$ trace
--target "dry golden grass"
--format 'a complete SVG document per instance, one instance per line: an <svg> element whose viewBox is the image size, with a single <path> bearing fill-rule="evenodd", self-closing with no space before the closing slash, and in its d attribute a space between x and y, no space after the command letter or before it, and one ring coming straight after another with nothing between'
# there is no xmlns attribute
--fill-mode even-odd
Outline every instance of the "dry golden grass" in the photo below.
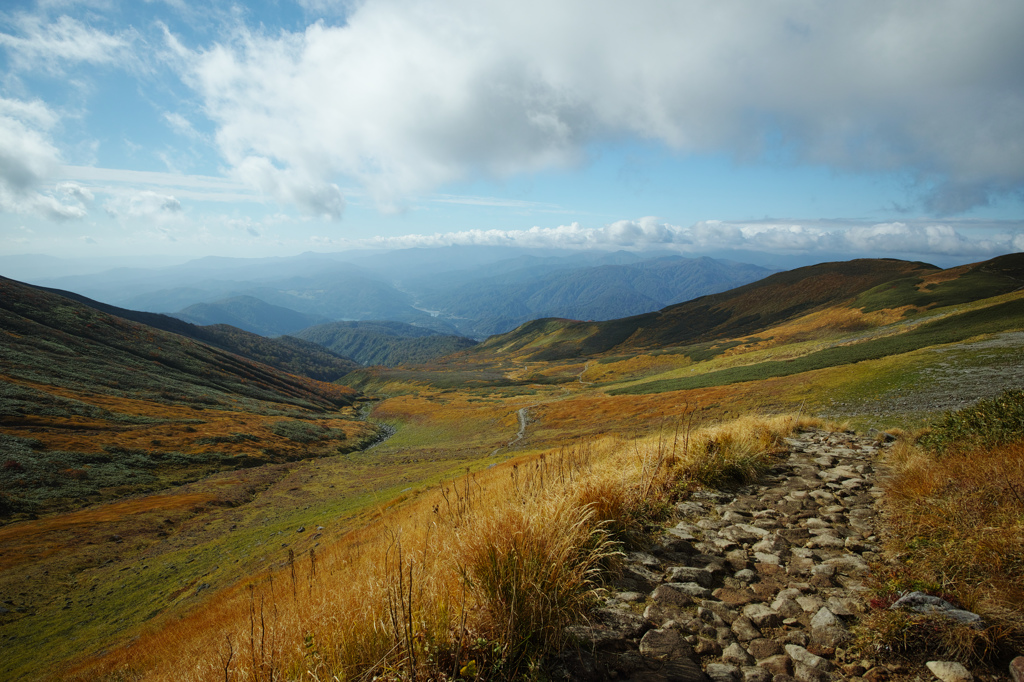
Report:
<svg viewBox="0 0 1024 682"><path fill-rule="evenodd" d="M876 643L911 656L922 653L948 655L965 662L993 662L1010 650L1024 645L1024 441L987 449L951 451L938 455L914 444L912 438L904 438L892 449L889 460L893 475L887 484L887 527L886 550L891 561L880 569L878 606L884 606L902 591L919 590L940 596L957 605L980 614L987 626L982 630L952 625L948 622L879 610L869 621Z"/></svg>
<svg viewBox="0 0 1024 682"><path fill-rule="evenodd" d="M144 636L130 646L76 670L71 679L218 680L329 679L509 679L532 669L544 654L560 646L564 626L584 619L602 581L614 567L618 546L637 537L666 511L672 496L707 481L749 478L770 464L783 436L812 422L789 416L744 419L711 429L680 428L633 441L610 437L525 458L464 477L382 512L377 521L328 548L316 548L303 556L287 555L263 575L223 593L200 611Z"/></svg>
<svg viewBox="0 0 1024 682"><path fill-rule="evenodd" d="M826 339L831 336L869 330L891 324L905 319L903 315L905 308L888 309L866 313L858 309L841 306L835 306L808 314L794 320L778 325L760 335L772 337L751 346L743 346L726 354L730 354L763 348L771 348L808 340Z"/></svg>

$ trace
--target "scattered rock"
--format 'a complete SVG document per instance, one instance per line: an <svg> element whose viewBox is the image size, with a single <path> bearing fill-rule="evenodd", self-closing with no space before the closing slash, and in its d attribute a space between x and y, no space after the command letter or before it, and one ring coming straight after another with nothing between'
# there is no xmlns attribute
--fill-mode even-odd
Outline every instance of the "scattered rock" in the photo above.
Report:
<svg viewBox="0 0 1024 682"><path fill-rule="evenodd" d="M736 666L719 663L712 663L707 665L706 672L709 678L715 682L736 682L741 678L739 677L740 671Z"/></svg>
<svg viewBox="0 0 1024 682"><path fill-rule="evenodd" d="M1013 682L1024 682L1024 656L1018 656L1012 660L1009 667L1009 671Z"/></svg>
<svg viewBox="0 0 1024 682"><path fill-rule="evenodd" d="M649 631L644 635L639 644L639 650L642 655L659 659L685 657L690 657L694 654L692 647L681 638L678 629L654 629Z"/></svg>
<svg viewBox="0 0 1024 682"><path fill-rule="evenodd" d="M755 658L748 653L738 642L733 642L724 649L721 657L724 663L739 666L752 666L755 662Z"/></svg>
<svg viewBox="0 0 1024 682"><path fill-rule="evenodd" d="M675 507L681 520L654 541L648 551L629 552L606 604L587 627L569 628L577 643L576 654L562 654L566 679L647 681L800 682L853 679L882 682L893 676L910 679L905 673L855 660L843 647L851 638L848 622L863 610L864 580L879 557L875 506L883 491L875 485L875 457L884 446L879 440L810 430L787 439L791 454L775 465L762 481L733 491L698 490ZM923 605L962 618L951 605L910 599L902 603L910 607ZM1019 661L1015 682L1024 682L1024 657Z"/></svg>
<svg viewBox="0 0 1024 682"><path fill-rule="evenodd" d="M943 682L973 682L973 675L961 664L956 662L940 661L931 661L926 663L927 668L935 675L935 677Z"/></svg>
<svg viewBox="0 0 1024 682"><path fill-rule="evenodd" d="M889 607L894 610L904 608L926 615L945 617L962 624L969 625L978 629L984 629L984 623L978 614L957 608L945 600L938 597L915 591L904 595Z"/></svg>
<svg viewBox="0 0 1024 682"><path fill-rule="evenodd" d="M840 619L827 608L823 606L812 618L810 622L810 640L812 644L827 648L834 648L841 645L850 639L850 633Z"/></svg>

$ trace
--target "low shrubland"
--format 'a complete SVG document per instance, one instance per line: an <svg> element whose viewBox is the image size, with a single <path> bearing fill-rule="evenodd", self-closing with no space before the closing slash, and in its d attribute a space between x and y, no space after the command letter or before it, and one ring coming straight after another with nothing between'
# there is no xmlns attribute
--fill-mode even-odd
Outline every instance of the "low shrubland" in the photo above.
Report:
<svg viewBox="0 0 1024 682"><path fill-rule="evenodd" d="M200 611L140 638L135 644L77 672L78 679L233 680L313 679L510 679L534 675L546 655L564 645L566 625L585 621L625 547L640 542L671 513L671 500L702 484L743 483L770 466L783 446L782 438L803 423L795 417L749 418L711 428L695 429L687 417L656 435L628 440L609 437L526 457L463 476L436 489L390 505L371 526L346 536L339 544L300 556L283 552L265 574L222 595Z"/></svg>
<svg viewBox="0 0 1024 682"><path fill-rule="evenodd" d="M910 657L929 655L951 656L968 663L993 662L1024 646L1024 418L1024 393L1017 391L941 417L931 429L899 440L889 456L893 474L887 486L888 517L886 547L890 561L878 570L876 608L867 621L872 647ZM955 625L945 620L883 609L899 595L912 590L925 591L983 616L984 628Z"/></svg>

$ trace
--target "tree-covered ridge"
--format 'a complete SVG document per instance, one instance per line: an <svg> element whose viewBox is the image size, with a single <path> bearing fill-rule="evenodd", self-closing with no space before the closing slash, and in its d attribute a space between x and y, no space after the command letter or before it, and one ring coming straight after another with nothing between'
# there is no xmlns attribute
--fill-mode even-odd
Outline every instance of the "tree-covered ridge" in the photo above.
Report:
<svg viewBox="0 0 1024 682"><path fill-rule="evenodd" d="M336 353L353 359L367 366L380 365L391 367L406 364L420 364L474 346L476 342L465 337L438 334L432 330L398 322L376 321L347 321L320 325L295 333L296 337L318 344Z"/></svg>

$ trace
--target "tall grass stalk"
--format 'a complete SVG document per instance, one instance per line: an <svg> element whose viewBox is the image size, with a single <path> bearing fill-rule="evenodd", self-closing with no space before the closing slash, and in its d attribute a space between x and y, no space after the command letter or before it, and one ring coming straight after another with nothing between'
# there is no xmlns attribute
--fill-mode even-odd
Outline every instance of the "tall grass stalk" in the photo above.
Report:
<svg viewBox="0 0 1024 682"><path fill-rule="evenodd" d="M545 655L561 646L566 625L584 620L604 579L614 571L621 545L641 542L647 531L668 514L673 499L694 486L749 479L772 462L784 436L810 421L789 417L747 418L721 426L694 429L692 409L657 434L627 441L613 437L575 444L465 476L384 511L376 522L310 554L308 562L284 555L265 579L224 592L202 609L141 637L136 643L80 670L77 679L111 679L127 670L145 680L250 682L281 679L342 680L511 679L533 669ZM286 570L292 588L290 598L276 598L275 573Z"/></svg>

